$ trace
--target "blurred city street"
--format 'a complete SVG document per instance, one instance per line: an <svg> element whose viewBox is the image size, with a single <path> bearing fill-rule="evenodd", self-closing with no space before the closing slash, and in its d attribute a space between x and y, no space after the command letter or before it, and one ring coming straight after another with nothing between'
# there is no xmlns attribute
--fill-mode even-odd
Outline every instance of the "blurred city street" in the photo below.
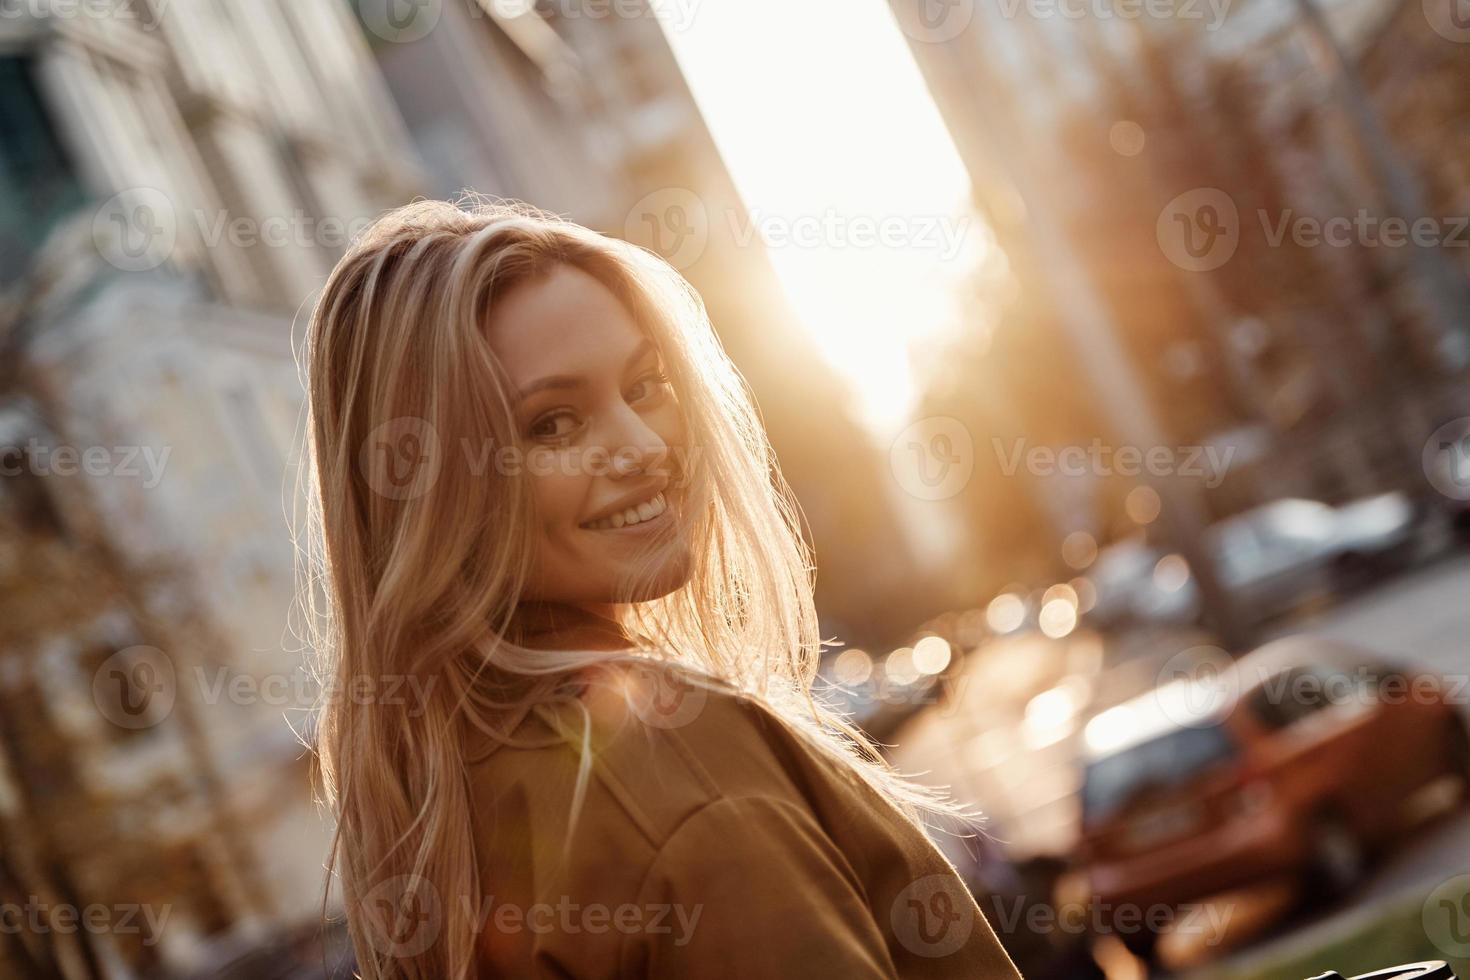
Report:
<svg viewBox="0 0 1470 980"><path fill-rule="evenodd" d="M0 4L0 980L335 980L351 970L341 882L324 868L335 825L313 780L320 710L344 678L313 659L314 581L301 560L312 496L303 336L325 282L375 219L416 199L525 201L627 245L699 300L699 350L727 354L761 419L742 452L800 505L765 522L801 538L812 649L758 652L817 669L816 689L900 770L983 813L982 836L929 828L1027 980L1287 980L1443 958L1470 980L1470 30L1461 0L315 0L29 0ZM460 463L383 438L384 423L363 439L355 462L367 485L375 458ZM509 492L523 475L480 467L471 485ZM86 909L101 915L95 930L59 927ZM414 705L369 698L397 723Z"/></svg>
<svg viewBox="0 0 1470 980"><path fill-rule="evenodd" d="M1470 557L1458 551L1430 565L1281 628L1281 633L1301 632L1333 637L1421 664L1446 676L1470 681ZM1302 917L1261 937L1255 944L1199 972L1201 977L1215 976L1217 970L1249 970L1253 964L1277 961L1297 950L1323 946L1368 911L1407 898L1418 901L1442 882L1470 871L1470 809L1462 808L1433 823L1384 860L1340 906L1315 915ZM1470 714L1469 698L1461 704L1461 711Z"/></svg>
<svg viewBox="0 0 1470 980"><path fill-rule="evenodd" d="M1470 671L1470 558L1459 548L1426 565L1361 593L1343 598L1324 611L1307 614L1274 630L1273 635L1303 632L1333 637L1414 661L1442 673L1460 675Z"/></svg>

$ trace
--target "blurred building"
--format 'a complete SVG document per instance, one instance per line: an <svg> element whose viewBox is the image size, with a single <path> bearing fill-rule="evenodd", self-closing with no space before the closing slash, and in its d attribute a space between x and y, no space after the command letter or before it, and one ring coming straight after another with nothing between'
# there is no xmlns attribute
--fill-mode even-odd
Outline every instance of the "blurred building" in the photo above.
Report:
<svg viewBox="0 0 1470 980"><path fill-rule="evenodd" d="M924 578L884 495L886 461L861 430L845 389L803 335L783 295L759 237L743 241L738 229L751 227L743 204L682 75L653 8L646 4L574 5L474 3L425 5L419 22L384 23L366 16L363 23L431 178L433 194L448 197L464 189L523 200L661 253L699 290L722 341L757 396L783 471L801 503L820 566L817 601L825 635L865 644L895 642L921 618L945 607L948 584Z"/></svg>
<svg viewBox="0 0 1470 980"><path fill-rule="evenodd" d="M1306 496L1336 503L1389 488L1425 495L1419 453L1434 425L1464 412L1466 250L1386 248L1359 239L1337 248L1269 234L1284 221L1399 215L1418 191L1424 213L1446 231L1465 210L1467 186L1456 122L1466 106L1460 47L1436 31L1418 5L1401 0L1341 0L1327 4L1321 29L1295 4L1226 4L1217 23L1204 7L1177 6L1178 15L1071 16L1046 8L949 5L937 23L924 0L894 0L892 6L971 172L976 197L1008 258L1008 311L955 358L958 365L934 386L930 408L971 420L978 431L1053 447L1120 443L1109 407L1128 382L1083 370L1055 300L1060 280L1086 281L1170 444L1232 452L1232 462L1218 486L1194 485L1208 519L1218 518L1281 496ZM1132 480L1010 477L979 465L971 490L978 551L995 556L995 565L1063 571L1058 544L1072 530L1106 539L1139 530L1122 512ZM1171 208L1191 217L1224 199L1239 239L1208 268L1171 251ZM1399 185L1385 175L1384 158L1398 165ZM1056 238L1069 244L1062 252L1037 247ZM1379 140L1359 109L1386 131ZM1353 102L1354 81L1367 97Z"/></svg>
<svg viewBox="0 0 1470 980"><path fill-rule="evenodd" d="M204 969L218 950L319 913L328 827L310 798L306 753L288 726L303 730L314 693L287 625L295 561L282 517L295 503L286 461L301 422L303 397L291 346L292 322L343 250L353 226L418 190L417 162L351 9L333 0L251 3L173 0L166 3L43 5L0 21L0 347L0 454L6 462L0 500L6 627L0 638L0 883L6 901L140 907L168 913L161 935L123 929L25 932L0 942L0 975L125 976Z"/></svg>

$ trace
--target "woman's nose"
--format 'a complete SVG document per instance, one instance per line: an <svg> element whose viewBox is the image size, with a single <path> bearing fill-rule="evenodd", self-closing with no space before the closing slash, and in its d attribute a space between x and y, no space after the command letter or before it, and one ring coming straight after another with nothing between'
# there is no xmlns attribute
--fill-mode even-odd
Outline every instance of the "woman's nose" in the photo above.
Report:
<svg viewBox="0 0 1470 980"><path fill-rule="evenodd" d="M610 458L610 470L612 475L620 478L639 474L657 468L668 455L669 449L667 442L638 412L625 405L617 416L617 423L610 431L611 439L607 447Z"/></svg>

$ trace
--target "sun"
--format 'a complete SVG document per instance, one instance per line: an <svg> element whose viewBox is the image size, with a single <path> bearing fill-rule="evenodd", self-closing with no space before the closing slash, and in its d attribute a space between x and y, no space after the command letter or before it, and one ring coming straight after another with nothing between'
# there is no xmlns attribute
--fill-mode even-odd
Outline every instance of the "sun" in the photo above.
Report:
<svg viewBox="0 0 1470 980"><path fill-rule="evenodd" d="M764 242L788 299L821 353L857 392L866 424L879 437L895 433L910 415L917 393L909 356L912 345L939 341L962 328L960 294L982 259L988 238L969 205L971 182L891 12L882 0L842 4L840 18L832 5L774 0L706 0L688 16L664 20L665 32L750 215L749 233Z"/></svg>

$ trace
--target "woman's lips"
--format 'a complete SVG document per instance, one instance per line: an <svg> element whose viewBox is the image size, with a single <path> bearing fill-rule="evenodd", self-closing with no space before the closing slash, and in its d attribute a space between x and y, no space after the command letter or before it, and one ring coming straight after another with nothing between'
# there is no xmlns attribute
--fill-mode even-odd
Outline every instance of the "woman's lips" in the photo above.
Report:
<svg viewBox="0 0 1470 980"><path fill-rule="evenodd" d="M646 504L640 506L635 512L640 512L646 507L658 510L653 516L630 523L624 523L617 527L612 519L604 519L593 524L580 524L579 529L597 531L618 531L635 532L646 526L652 527L666 522L665 519L671 516L672 505L666 493L661 491Z"/></svg>
<svg viewBox="0 0 1470 980"><path fill-rule="evenodd" d="M647 532L660 530L673 522L674 516L671 508L667 507L659 514L645 521L620 527L580 528L595 533L629 535L636 535Z"/></svg>

